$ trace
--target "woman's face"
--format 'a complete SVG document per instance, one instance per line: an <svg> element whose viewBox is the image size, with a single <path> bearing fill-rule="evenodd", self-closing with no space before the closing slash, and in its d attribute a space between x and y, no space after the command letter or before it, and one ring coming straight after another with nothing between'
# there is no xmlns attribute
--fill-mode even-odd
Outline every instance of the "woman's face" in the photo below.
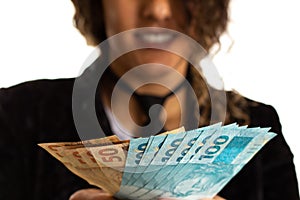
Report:
<svg viewBox="0 0 300 200"><path fill-rule="evenodd" d="M103 0L104 14L104 19L107 37L109 37L124 31L145 27L158 27L170 29L186 34L187 34L188 22L188 17L184 0ZM187 67L187 62L181 57L166 51L155 48L138 50L128 53L117 59L112 68L115 73L120 76L132 68L143 64L152 63L159 63L171 67L182 74L185 75ZM134 36L127 40L122 41L121 45L129 45L133 42L143 42L151 45L166 46L175 42L173 38L169 37L168 33L159 30L155 32L145 32L144 35ZM158 71L156 72L149 72L152 73L163 73Z"/></svg>

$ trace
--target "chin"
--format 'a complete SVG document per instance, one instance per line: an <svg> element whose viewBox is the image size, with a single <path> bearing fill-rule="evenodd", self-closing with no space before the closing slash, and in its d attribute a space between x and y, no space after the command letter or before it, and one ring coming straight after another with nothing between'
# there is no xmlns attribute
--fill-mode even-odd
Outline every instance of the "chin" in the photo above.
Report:
<svg viewBox="0 0 300 200"><path fill-rule="evenodd" d="M173 68L181 62L182 58L174 54L162 50L152 49L145 49L138 52L137 58L138 62L140 65L145 64L154 63L167 66Z"/></svg>

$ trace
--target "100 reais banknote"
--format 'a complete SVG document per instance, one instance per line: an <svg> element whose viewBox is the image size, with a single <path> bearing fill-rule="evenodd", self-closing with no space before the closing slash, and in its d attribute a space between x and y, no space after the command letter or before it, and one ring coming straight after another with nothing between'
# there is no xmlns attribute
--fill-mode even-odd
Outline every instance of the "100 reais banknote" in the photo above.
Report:
<svg viewBox="0 0 300 200"><path fill-rule="evenodd" d="M143 138L132 139L129 141L121 141L115 136L74 143L45 143L39 145L45 149L52 155L63 163L71 171L82 178L86 180L91 184L99 187L110 193L119 199L157 199L161 197L170 197L184 199L192 199L211 198L219 193L221 190L243 167L264 145L277 134L269 132L270 128L249 128L232 124L224 126L220 124L215 124L210 126L188 131L181 128L165 134Z"/></svg>

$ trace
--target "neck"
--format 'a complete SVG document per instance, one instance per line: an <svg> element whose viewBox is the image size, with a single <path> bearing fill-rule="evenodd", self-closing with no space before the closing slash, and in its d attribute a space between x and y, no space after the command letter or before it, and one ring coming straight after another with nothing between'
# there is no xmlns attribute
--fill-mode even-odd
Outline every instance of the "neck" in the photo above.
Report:
<svg viewBox="0 0 300 200"><path fill-rule="evenodd" d="M165 122L164 128L167 130L171 130L180 126L182 126L181 121L181 116L185 113L182 113L182 107L185 103L181 106L178 100L185 102L186 91L179 86L182 85L185 80L188 73L188 67L180 68L181 72L178 72L173 69L169 71L177 73L172 73L168 76L164 76L160 84L157 83L145 84L137 88L133 86L138 83L131 81L135 78L128 78L124 80L123 77L114 72L112 67L110 71L106 72L102 81L102 90L101 95L105 106L108 107L119 120L126 129L133 133L135 132L134 127L129 119L132 119L135 125L144 126L148 119L148 113L144 111L141 105L137 98L137 95L160 97L166 97L164 103L163 101L164 110L158 118ZM116 88L118 92L117 98L112 99L112 94ZM120 78L121 76L121 81L125 82L119 85ZM173 92L177 94L173 96ZM128 110L130 115L128 115Z"/></svg>

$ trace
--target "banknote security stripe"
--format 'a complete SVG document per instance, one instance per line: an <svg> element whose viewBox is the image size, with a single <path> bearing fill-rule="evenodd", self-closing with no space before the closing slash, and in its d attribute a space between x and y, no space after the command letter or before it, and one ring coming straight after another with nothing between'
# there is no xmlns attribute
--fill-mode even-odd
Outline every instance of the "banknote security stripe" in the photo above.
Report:
<svg viewBox="0 0 300 200"><path fill-rule="evenodd" d="M228 164L232 163L233 160L243 151L253 138L251 137L246 137L236 136L238 137L234 137L221 153L213 162L214 163L221 163Z"/></svg>

